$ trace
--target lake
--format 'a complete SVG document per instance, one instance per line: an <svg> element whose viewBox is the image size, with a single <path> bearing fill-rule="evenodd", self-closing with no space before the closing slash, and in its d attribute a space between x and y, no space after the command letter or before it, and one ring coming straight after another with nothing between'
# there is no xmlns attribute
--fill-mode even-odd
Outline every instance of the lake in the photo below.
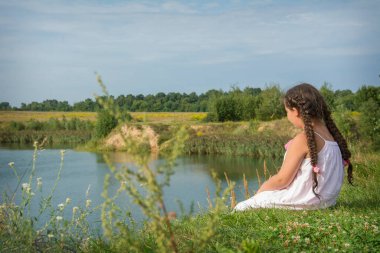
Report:
<svg viewBox="0 0 380 253"><path fill-rule="evenodd" d="M186 212L189 212L192 205L195 213L208 208L206 188L208 188L213 199L215 191L215 185L210 172L214 170L222 181L223 187L228 187L223 173L227 172L229 179L237 183L235 189L237 201L244 200L243 174L245 174L248 181L251 195L258 187L258 179L256 173L257 168L262 175L264 160L256 159L249 157L198 155L182 156L178 158L174 169L175 173L171 178L170 186L164 189L164 198L168 211L173 211L178 214L182 213L178 201L181 202ZM78 151L69 148L65 150L63 167L52 202L54 208L69 197L72 201L63 215L67 218L71 217L72 206L85 206L87 189L89 188L89 198L93 207L103 203L102 195L104 178L110 171L102 154L98 153ZM17 178L8 163L13 161L18 175L22 177L21 183L28 182L33 162L33 149L29 147L14 145L2 146L0 148L0 192L10 195L15 191L18 184ZM35 175L32 185L32 190L35 194L32 206L32 214L38 210L41 196L47 196L54 184L59 170L61 157L61 149L54 148L50 149L38 150L37 154ZM143 216L138 206L134 205L126 194L117 201L118 205L132 213L132 217L137 220L142 220ZM131 167L129 156L124 152L108 152L107 155L112 163L117 167L126 164ZM266 160L267 168L273 173L276 167L280 166L281 160ZM149 165L153 168L164 162L159 158L152 158ZM109 192L115 192L119 185L118 180L112 179ZM96 212L89 217L91 223L99 223L99 212ZM36 190L36 177L42 177L42 192ZM16 192L16 204L20 203L21 193L20 186ZM4 194L0 196L0 202L4 202Z"/></svg>

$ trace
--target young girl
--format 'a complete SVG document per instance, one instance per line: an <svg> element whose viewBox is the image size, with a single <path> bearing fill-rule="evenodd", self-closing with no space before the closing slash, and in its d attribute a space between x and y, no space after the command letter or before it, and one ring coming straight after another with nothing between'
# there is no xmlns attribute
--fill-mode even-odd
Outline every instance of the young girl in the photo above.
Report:
<svg viewBox="0 0 380 253"><path fill-rule="evenodd" d="M242 211L254 208L268 208L313 209L324 208L335 205L339 193L343 182L344 174L344 166L348 164L348 181L352 184L352 166L349 161L351 154L347 147L347 143L339 131L331 117L331 114L322 96L318 90L309 84L304 83L291 88L285 95L284 102L288 120L295 126L304 130L284 146L287 150L285 154L283 164L277 174L271 177L261 186L256 195L249 199L239 203L235 208L236 211Z"/></svg>

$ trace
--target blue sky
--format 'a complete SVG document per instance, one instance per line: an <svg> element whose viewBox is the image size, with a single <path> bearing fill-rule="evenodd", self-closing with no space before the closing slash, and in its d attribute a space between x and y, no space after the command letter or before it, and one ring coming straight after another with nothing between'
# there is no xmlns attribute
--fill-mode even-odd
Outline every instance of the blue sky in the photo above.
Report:
<svg viewBox="0 0 380 253"><path fill-rule="evenodd" d="M17 106L22 102L41 101L48 99L66 100L72 103L91 97L101 91L96 82L95 71L101 75L111 94L117 96L121 94L155 94L159 92L193 92L202 93L210 89L229 90L231 86L263 87L278 83L284 90L300 82L308 82L320 87L325 81L330 83L334 89L347 89L356 90L363 85L380 85L380 1L222 1L12 1L0 0L0 101L7 101Z"/></svg>

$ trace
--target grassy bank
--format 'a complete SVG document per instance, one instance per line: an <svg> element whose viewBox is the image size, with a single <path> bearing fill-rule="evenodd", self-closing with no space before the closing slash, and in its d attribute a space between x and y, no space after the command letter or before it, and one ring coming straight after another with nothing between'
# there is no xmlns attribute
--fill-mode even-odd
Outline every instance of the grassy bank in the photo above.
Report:
<svg viewBox="0 0 380 253"><path fill-rule="evenodd" d="M93 151L100 151L125 150L126 146L120 145L124 142L122 136L129 138L133 135L140 135L139 139L144 139L146 146L158 146L165 146L167 141L174 136L180 125L184 125L190 137L185 142L183 150L185 154L213 154L235 156L250 156L259 158L270 157L283 157L284 145L298 130L291 126L289 122L285 119L268 122L258 122L254 121L248 122L205 123L201 122L170 123L162 122L144 122L131 123L117 127L108 136L103 139L92 141L78 148ZM150 133L148 137L142 137L143 129L149 129Z"/></svg>
<svg viewBox="0 0 380 253"><path fill-rule="evenodd" d="M204 252L236 252L240 250L244 252L338 252L378 252L380 248L380 235L379 230L380 212L380 158L378 154L356 152L353 160L355 172L355 186L351 186L345 181L342 191L335 207L323 210L305 211L294 211L274 209L265 209L250 211L242 213L225 213L220 216L219 223L214 238L210 240ZM201 215L177 223L176 232L185 249L190 242L182 239L191 238L197 227L203 227L208 221L208 215ZM252 251L248 249L258 249Z"/></svg>

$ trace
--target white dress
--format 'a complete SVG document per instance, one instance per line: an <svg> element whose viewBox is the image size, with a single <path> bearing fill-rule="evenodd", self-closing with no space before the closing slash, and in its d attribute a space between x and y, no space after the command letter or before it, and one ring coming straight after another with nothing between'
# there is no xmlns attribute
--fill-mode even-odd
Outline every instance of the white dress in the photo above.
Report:
<svg viewBox="0 0 380 253"><path fill-rule="evenodd" d="M318 161L317 165L320 169L318 176L317 175L318 185L316 191L319 195L320 199L313 193L312 188L313 183L312 174L312 167L310 158L305 158L302 162L298 171L292 183L285 189L269 191L264 191L259 193L247 200L241 202L237 204L234 210L238 211L242 211L255 208L275 208L298 209L315 209L326 208L335 205L344 179L344 168L341 153L338 144L335 142L326 140L317 133L325 142L325 144L318 154Z"/></svg>

